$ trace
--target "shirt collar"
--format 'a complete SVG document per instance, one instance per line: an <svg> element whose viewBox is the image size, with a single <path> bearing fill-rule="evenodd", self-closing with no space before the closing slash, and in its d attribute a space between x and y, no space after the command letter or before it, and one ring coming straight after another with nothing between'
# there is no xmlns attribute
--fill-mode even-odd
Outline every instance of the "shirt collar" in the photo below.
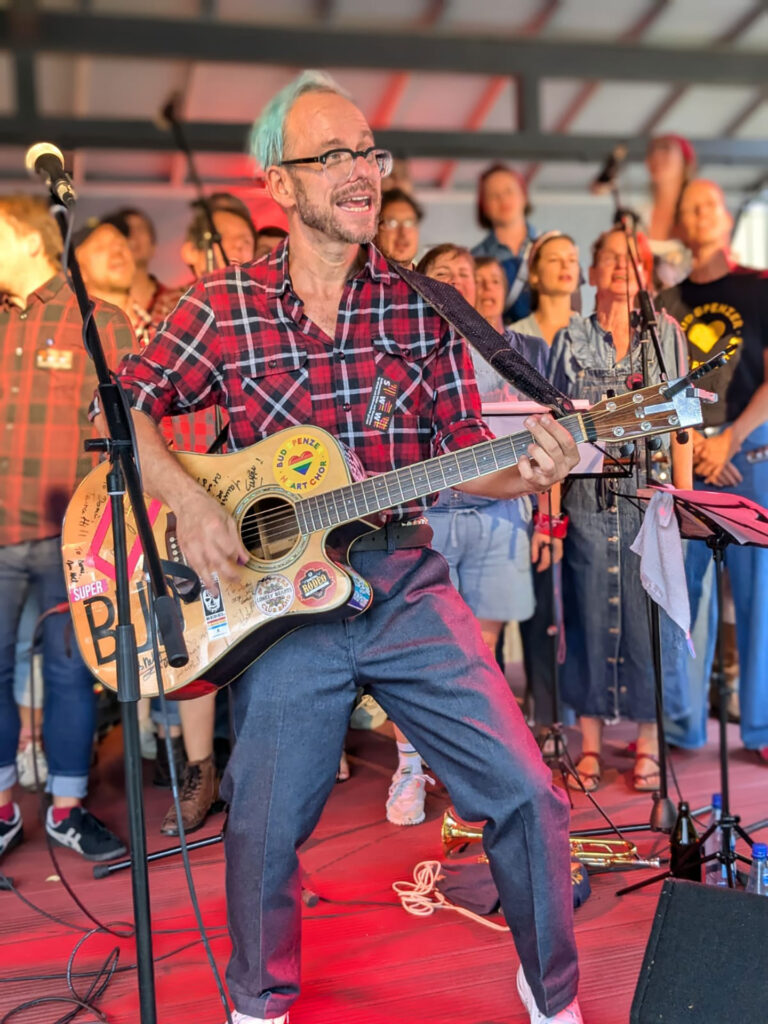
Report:
<svg viewBox="0 0 768 1024"><path fill-rule="evenodd" d="M276 295L282 295L291 289L288 261L289 255L289 239L287 238L268 254L260 259L257 265L262 268L261 283L265 290ZM354 278L366 277L371 280L387 284L391 283L391 272L385 256L371 243L365 245L365 262Z"/></svg>
<svg viewBox="0 0 768 1024"><path fill-rule="evenodd" d="M58 293L66 284L66 280L63 272L59 271L56 274L30 293L27 299L27 309L32 303L33 298L42 303L46 303L55 297ZM3 294L0 298L0 305L7 310L17 309L21 311L21 308L10 302L7 294Z"/></svg>

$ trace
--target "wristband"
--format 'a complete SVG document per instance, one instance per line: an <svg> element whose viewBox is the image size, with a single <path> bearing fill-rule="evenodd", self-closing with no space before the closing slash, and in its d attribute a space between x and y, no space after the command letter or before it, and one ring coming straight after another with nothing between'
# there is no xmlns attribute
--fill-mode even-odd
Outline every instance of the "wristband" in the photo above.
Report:
<svg viewBox="0 0 768 1024"><path fill-rule="evenodd" d="M562 515L550 516L549 514L536 511L533 516L533 522L535 531L556 539L564 539L567 534L569 519L567 515Z"/></svg>

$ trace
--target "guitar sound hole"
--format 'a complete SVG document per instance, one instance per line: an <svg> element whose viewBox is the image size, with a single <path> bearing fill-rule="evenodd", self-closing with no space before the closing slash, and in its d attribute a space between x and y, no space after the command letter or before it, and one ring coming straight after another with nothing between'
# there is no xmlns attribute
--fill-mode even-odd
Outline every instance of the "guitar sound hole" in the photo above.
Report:
<svg viewBox="0 0 768 1024"><path fill-rule="evenodd" d="M243 543L255 559L265 562L278 560L290 552L299 539L300 533L293 505L289 502L275 496L265 496L254 501L243 515L240 530Z"/></svg>

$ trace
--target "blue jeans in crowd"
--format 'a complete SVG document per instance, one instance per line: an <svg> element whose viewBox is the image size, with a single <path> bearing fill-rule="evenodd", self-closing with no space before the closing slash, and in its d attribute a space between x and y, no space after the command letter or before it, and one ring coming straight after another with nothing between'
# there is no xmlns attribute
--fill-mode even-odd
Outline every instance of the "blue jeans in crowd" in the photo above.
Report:
<svg viewBox="0 0 768 1024"><path fill-rule="evenodd" d="M43 740L49 767L47 790L54 795L81 798L86 795L96 717L96 705L93 687L94 680L79 654L68 613L58 613L45 618L42 644L44 687ZM15 761L20 728L18 711L14 696L14 669L18 628L27 594L32 593L41 611L67 600L60 550L60 537L11 545L0 546L0 603L3 613L0 617L0 791L10 788L16 781Z"/></svg>
<svg viewBox="0 0 768 1024"><path fill-rule="evenodd" d="M353 553L353 565L373 585L374 605L357 619L306 626L269 649L234 685L236 743L221 790L230 807L226 838L228 915L233 948L227 974L230 993L239 1012L266 1018L285 1013L299 992L301 907L297 849L313 831L332 788L357 686L366 687L446 785L460 817L486 821L484 843L507 922L538 1005L549 1015L565 1007L577 995L578 969L573 933L567 800L555 786L505 680L486 647L475 619L451 584L445 559L431 548Z"/></svg>
<svg viewBox="0 0 768 1024"><path fill-rule="evenodd" d="M757 749L768 746L768 656L765 645L768 634L768 548L731 543L725 550L724 561L730 577L735 610L739 666L739 697L742 739L746 748ZM691 606L692 634L697 656L686 665L691 702L691 714L679 718L671 715L666 729L668 741L688 749L703 746L707 740L706 726L709 702L709 683L716 646L717 604L712 553L704 541L692 539L686 547L686 575ZM768 506L768 462L749 463L745 456L750 450L768 444L768 424L764 424L752 433L732 461L743 477L743 481L733 488L711 488L697 480L696 487L740 495L758 502L763 507Z"/></svg>

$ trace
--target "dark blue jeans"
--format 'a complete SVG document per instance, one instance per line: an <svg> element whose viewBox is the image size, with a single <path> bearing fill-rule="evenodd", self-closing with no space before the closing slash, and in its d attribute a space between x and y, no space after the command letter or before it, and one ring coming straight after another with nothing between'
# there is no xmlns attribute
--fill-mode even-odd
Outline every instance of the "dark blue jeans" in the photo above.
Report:
<svg viewBox="0 0 768 1024"><path fill-rule="evenodd" d="M95 726L95 700L92 677L79 653L68 613L50 615L44 622L43 641L44 710L43 739L49 766L48 791L58 796L85 797ZM15 759L20 728L18 711L14 698L14 671L17 631L27 593L34 595L41 612L67 600L60 550L60 537L0 547L0 732L0 791L11 787L16 780Z"/></svg>
<svg viewBox="0 0 768 1024"><path fill-rule="evenodd" d="M354 557L355 568L374 586L374 606L357 619L307 626L276 644L234 684L237 741L221 791L231 806L226 836L228 914L233 950L226 977L236 1009L261 1018L284 1014L299 992L301 907L297 849L314 829L333 783L357 685L366 686L444 782L460 816L469 820L487 820L484 841L504 911L526 974L540 1008L549 1015L565 1007L577 994L578 968L573 932L567 801L555 787L506 682L484 644L477 623L450 582L445 559L432 549L364 552Z"/></svg>

